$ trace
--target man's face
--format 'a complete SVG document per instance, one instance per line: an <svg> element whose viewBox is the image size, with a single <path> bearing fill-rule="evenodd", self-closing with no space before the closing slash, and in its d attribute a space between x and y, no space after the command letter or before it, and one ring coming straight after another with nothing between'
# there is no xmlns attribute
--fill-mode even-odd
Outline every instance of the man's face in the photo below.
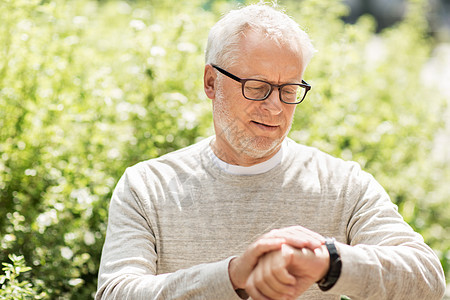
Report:
<svg viewBox="0 0 450 300"><path fill-rule="evenodd" d="M241 83L219 73L214 82L213 106L214 125L216 133L216 140L212 146L216 155L223 160L229 163L247 166L267 160L279 150L282 142L290 129L296 105L286 104L280 101L278 89L274 89L271 95L265 101L253 101L243 98ZM302 78L302 71L301 54L293 51L287 46L265 38L262 34L251 31L241 40L241 55L234 64L225 70L241 78L248 78L264 80L273 84L300 83Z"/></svg>

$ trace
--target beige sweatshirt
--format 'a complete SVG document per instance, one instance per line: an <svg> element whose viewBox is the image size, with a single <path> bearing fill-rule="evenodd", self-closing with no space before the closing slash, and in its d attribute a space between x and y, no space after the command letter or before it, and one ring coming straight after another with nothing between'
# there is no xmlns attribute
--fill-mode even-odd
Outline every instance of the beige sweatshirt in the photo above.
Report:
<svg viewBox="0 0 450 300"><path fill-rule="evenodd" d="M382 187L356 164L332 157L316 149L300 145L288 138L281 163L267 172L257 175L232 175L219 168L208 154L211 137L194 145L152 160L145 161L127 169L117 185L111 200L107 233L102 255L96 299L239 299L232 287L228 274L228 263L233 256L241 254L253 240L272 229L295 225L301 225L324 236L336 238L343 265L340 278L332 289L324 294L315 284L298 299L340 299L340 295L346 295L354 299L441 299L445 286L443 270L436 255L404 221Z"/></svg>

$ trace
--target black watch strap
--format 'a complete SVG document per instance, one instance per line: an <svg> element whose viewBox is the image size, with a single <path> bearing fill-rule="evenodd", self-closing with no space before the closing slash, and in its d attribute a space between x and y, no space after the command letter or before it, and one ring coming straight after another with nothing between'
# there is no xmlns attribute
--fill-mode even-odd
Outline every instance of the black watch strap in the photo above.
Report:
<svg viewBox="0 0 450 300"><path fill-rule="evenodd" d="M235 291L236 293L239 297L240 298L245 300L249 298L249 296L244 289L236 289Z"/></svg>
<svg viewBox="0 0 450 300"><path fill-rule="evenodd" d="M329 269L327 273L324 278L317 282L319 287L322 291L326 291L332 288L337 281L339 277L341 272L342 264L339 254L335 245L335 239L326 239L325 244L328 250L330 257Z"/></svg>

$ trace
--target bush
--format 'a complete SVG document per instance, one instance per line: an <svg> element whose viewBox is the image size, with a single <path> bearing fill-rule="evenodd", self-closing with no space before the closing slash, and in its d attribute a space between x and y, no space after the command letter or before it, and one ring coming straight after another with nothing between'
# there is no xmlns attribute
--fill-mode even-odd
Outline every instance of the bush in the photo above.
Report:
<svg viewBox="0 0 450 300"><path fill-rule="evenodd" d="M174 1L129 2L80 0L76 1L46 1L0 0L0 185L0 260L5 262L11 253L23 255L31 268L26 277L34 291L50 298L87 299L95 293L98 267L106 227L108 203L114 186L126 167L139 161L160 155L188 145L212 133L210 109L202 87L203 51L209 29L220 14L230 9L229 1ZM434 133L441 124L442 101L439 96L418 85L421 68L429 56L430 44L426 37L423 16L419 13L420 3L411 3L411 12L403 22L379 35L374 35L374 22L366 16L355 25L344 24L340 19L346 10L336 1L304 0L299 10L298 1L279 1L312 36L318 52L304 78L314 86L312 92L297 110L291 137L341 157L358 161L384 185L407 220L439 254L448 276L450 251L449 233L450 217L444 213L449 193L444 186L450 175L429 158Z"/></svg>
<svg viewBox="0 0 450 300"><path fill-rule="evenodd" d="M200 98L202 68L201 47L207 33L208 14L190 13L193 8L177 4L179 11L171 15L166 7L143 7L122 2L114 2L101 5L92 1L58 1L41 4L41 1L1 1L0 8L1 29L0 36L0 142L0 202L1 246L0 260L5 261L9 253L23 254L32 268L31 279L42 279L51 298L87 299L95 292L98 265L106 226L108 201L116 182L126 167L146 158L154 157L195 142L196 138L205 135L206 127L203 123L204 99ZM194 25L193 16L205 19L204 27Z"/></svg>
<svg viewBox="0 0 450 300"><path fill-rule="evenodd" d="M13 264L6 263L2 263L4 267L2 269L5 273L5 275L0 275L0 282L1 286L0 293L0 299L10 300L11 299L41 299L47 295L44 292L38 295L37 289L30 283L26 280L19 280L20 275L27 272L31 270L31 268L26 266L25 263L24 257L22 256L9 255L9 259L11 260Z"/></svg>

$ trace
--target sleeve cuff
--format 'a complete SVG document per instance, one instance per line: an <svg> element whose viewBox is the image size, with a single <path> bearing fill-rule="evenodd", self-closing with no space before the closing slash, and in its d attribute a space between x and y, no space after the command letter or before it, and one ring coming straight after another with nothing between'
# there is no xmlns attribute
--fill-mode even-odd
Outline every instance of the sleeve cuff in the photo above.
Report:
<svg viewBox="0 0 450 300"><path fill-rule="evenodd" d="M363 276L361 272L358 271L361 264L365 262L367 263L367 257L364 252L359 249L343 243L336 242L336 247L338 251L342 262L341 273L338 279L332 288L325 293L338 294L351 294L355 288L358 289L359 283L364 282L364 278L360 278Z"/></svg>
<svg viewBox="0 0 450 300"><path fill-rule="evenodd" d="M218 281L223 283L221 287L220 286L221 291L216 294L224 295L224 298L232 300L248 299L248 295L246 294L245 290L240 289L236 290L233 287L231 280L229 276L229 262L236 256L231 256L224 260L217 262L221 267L214 268L218 274L215 274L215 276L219 276L223 279Z"/></svg>

